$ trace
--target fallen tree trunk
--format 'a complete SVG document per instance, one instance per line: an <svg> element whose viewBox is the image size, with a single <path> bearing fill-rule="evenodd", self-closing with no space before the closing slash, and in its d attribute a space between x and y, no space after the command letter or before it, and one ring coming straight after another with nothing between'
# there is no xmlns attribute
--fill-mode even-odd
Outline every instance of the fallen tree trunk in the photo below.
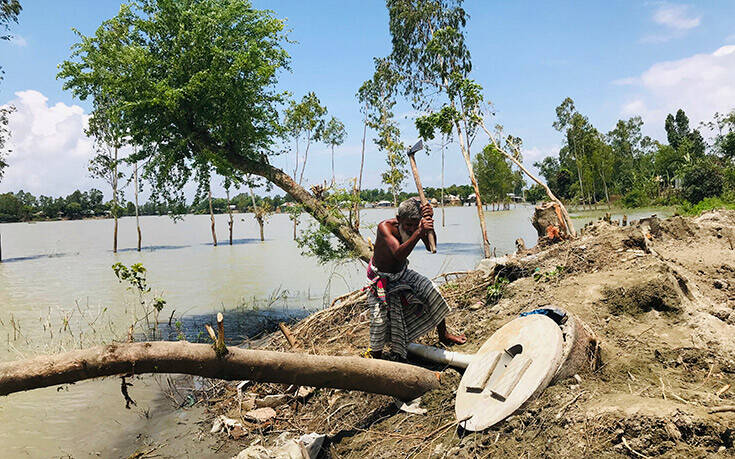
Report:
<svg viewBox="0 0 735 459"><path fill-rule="evenodd" d="M314 355L257 350L247 350L229 346L225 355L218 357L211 345L181 342L151 342L115 344L16 361L0 363L0 396L12 393L106 376L151 373L179 373L226 380L249 380L361 391L398 397L403 400L410 400L439 387L439 373L416 366L380 360L353 357Z"/></svg>

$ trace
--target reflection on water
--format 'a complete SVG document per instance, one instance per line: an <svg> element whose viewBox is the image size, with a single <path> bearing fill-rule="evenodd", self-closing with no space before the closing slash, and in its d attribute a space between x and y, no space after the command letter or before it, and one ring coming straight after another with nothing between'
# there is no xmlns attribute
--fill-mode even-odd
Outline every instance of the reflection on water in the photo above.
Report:
<svg viewBox="0 0 735 459"><path fill-rule="evenodd" d="M167 217L141 217L144 249L138 253L134 218L120 219L118 253L111 253L113 221L103 220L0 224L5 261L0 266L0 361L31 356L41 352L54 352L126 337L138 297L116 279L110 266L118 261L126 265L140 262L147 268L152 294L162 296L168 302L160 316L163 335L174 340L180 333L194 342L204 330L203 323L213 323L216 311L225 311L226 335L233 341L255 335L262 326L299 317L364 284L364 265L360 261L325 267L302 255L292 238L292 225L287 215L273 215L265 226L265 241L259 240L259 228L252 214L240 214L235 222L233 246L228 244L227 215L216 215L219 246L213 248L208 215L187 216L177 224ZM124 437L144 430L149 422L137 412L123 409L117 378L110 378L67 386L60 392L51 388L5 397L0 405L0 443L11 456L45 457L64 454L83 455L93 451L102 451L107 443L124 444ZM437 255L418 248L410 258L412 268L431 277L444 272L471 269L482 256L480 232L474 208L446 208L446 226L441 226L441 215L436 214ZM530 247L537 237L530 223L533 207L520 205L509 211L486 212L489 239L498 256L515 250L514 241L521 236ZM143 378L131 389L140 406L160 406L160 389L153 378ZM362 212L363 235L375 240L374 228L378 222L393 215L393 209L370 209ZM575 219L574 224L581 227L585 221Z"/></svg>

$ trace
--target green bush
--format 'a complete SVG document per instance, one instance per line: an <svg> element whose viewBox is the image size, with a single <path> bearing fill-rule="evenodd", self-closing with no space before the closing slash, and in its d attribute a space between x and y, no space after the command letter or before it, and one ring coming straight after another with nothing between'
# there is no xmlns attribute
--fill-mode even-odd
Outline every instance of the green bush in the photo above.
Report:
<svg viewBox="0 0 735 459"><path fill-rule="evenodd" d="M632 208L637 207L644 207L650 204L650 199L648 194L643 190L638 188L634 188L623 196L622 201L624 207Z"/></svg>
<svg viewBox="0 0 735 459"><path fill-rule="evenodd" d="M526 200L531 203L535 203L548 200L548 198L545 190L542 186L537 184L531 187L526 191L525 196Z"/></svg>
<svg viewBox="0 0 735 459"><path fill-rule="evenodd" d="M726 200L720 197L710 197L702 200L695 205L687 202L678 207L677 211L681 214L686 215L697 216L709 210L722 209L735 209L735 203L732 201Z"/></svg>
<svg viewBox="0 0 735 459"><path fill-rule="evenodd" d="M683 196L689 203L699 203L706 198L716 197L722 194L724 182L723 175L721 168L712 158L706 156L694 160L681 168L680 172L682 177Z"/></svg>

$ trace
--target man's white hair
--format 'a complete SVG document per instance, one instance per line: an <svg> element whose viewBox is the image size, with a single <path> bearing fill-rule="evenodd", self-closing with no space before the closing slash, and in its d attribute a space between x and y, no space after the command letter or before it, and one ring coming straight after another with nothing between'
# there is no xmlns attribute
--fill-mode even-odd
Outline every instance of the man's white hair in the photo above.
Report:
<svg viewBox="0 0 735 459"><path fill-rule="evenodd" d="M416 197L412 197L404 201L399 205L396 213L396 217L400 220L419 220L422 218L421 211L421 204L420 199Z"/></svg>

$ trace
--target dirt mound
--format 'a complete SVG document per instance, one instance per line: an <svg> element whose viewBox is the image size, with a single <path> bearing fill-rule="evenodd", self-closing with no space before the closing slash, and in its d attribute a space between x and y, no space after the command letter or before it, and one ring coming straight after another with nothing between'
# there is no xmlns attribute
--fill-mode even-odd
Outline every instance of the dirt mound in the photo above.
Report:
<svg viewBox="0 0 735 459"><path fill-rule="evenodd" d="M258 440L265 445L272 444L281 431L327 433L323 457L490 457L506 455L513 457L719 457L734 456L735 412L716 410L735 404L735 251L732 247L735 212L713 212L697 218L645 219L624 228L599 221L585 228L580 238L546 247L537 252L483 263L482 269L463 276L447 275L441 289L453 308L448 320L450 329L466 331L469 342L460 350L473 353L492 333L522 312L549 305L563 308L590 325L602 342L602 366L552 386L522 411L486 431L468 434L457 428L454 417L454 397L461 374L452 368L434 367L443 372L441 389L424 395L422 405L428 411L424 416L400 412L389 397L321 389L306 399L294 399L277 409L278 416L267 426L244 423L243 445ZM300 352L359 355L367 349L369 320L355 294L326 311L292 327ZM286 392L280 385L256 385L250 390L262 395ZM272 335L268 348L289 350L284 337ZM225 397L228 412L234 417L240 408L234 397ZM438 345L433 333L421 339L424 343Z"/></svg>
<svg viewBox="0 0 735 459"><path fill-rule="evenodd" d="M636 315L654 311L672 314L676 314L681 312L682 297L684 293L676 279L664 266L653 273L645 272L638 276L632 276L624 281L624 285L616 287L605 287L602 292L603 296L601 303L605 304L613 315L628 314Z"/></svg>

